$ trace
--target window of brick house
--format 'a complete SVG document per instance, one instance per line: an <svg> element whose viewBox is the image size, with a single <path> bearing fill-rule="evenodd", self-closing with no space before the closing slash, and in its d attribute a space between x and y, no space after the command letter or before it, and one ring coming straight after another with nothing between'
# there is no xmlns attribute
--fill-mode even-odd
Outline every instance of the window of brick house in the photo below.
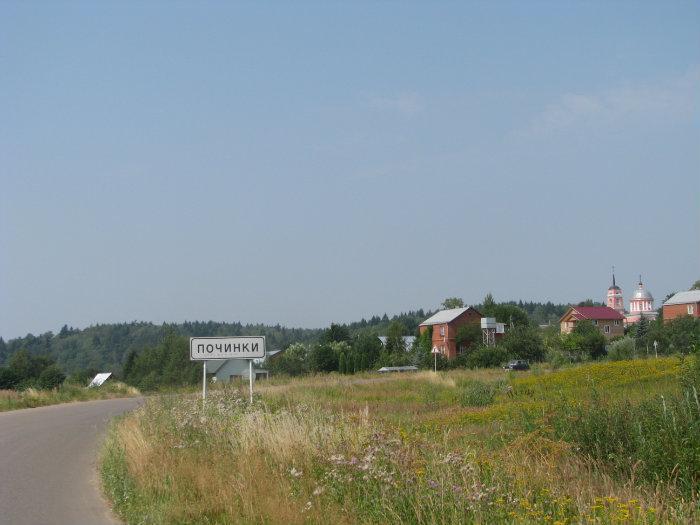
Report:
<svg viewBox="0 0 700 525"><path fill-rule="evenodd" d="M687 306L687 311L688 315L693 315L694 313L694 305L690 304L688 305Z"/></svg>
<svg viewBox="0 0 700 525"><path fill-rule="evenodd" d="M445 329L444 325L440 327L440 336L444 336L445 334Z"/></svg>
<svg viewBox="0 0 700 525"><path fill-rule="evenodd" d="M604 333L608 334L609 332L610 334L610 325L605 325L604 328Z"/></svg>

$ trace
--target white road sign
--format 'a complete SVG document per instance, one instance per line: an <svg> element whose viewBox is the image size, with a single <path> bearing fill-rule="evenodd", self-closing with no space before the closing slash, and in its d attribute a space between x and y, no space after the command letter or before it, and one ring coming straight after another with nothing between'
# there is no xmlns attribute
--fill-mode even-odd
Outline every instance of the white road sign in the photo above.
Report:
<svg viewBox="0 0 700 525"><path fill-rule="evenodd" d="M98 373L88 386L89 388L92 387L100 386L113 374L109 373Z"/></svg>
<svg viewBox="0 0 700 525"><path fill-rule="evenodd" d="M190 338L190 360L239 359L257 359L265 357L265 336L256 336L236 337L194 337Z"/></svg>

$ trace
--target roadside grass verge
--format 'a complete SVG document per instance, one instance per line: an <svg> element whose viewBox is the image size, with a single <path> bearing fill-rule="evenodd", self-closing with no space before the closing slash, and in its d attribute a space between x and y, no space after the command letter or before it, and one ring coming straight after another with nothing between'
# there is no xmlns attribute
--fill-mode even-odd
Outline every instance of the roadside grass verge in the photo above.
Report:
<svg viewBox="0 0 700 525"><path fill-rule="evenodd" d="M698 408L681 385L679 359L662 360L617 362L612 370L595 363L558 371L517 374L494 370L423 373L386 377L329 375L260 384L254 405L247 405L244 388L216 386L205 405L196 395L164 396L149 399L145 405L113 424L102 455L103 488L126 523L291 523L611 523L694 523L698 517Z"/></svg>
<svg viewBox="0 0 700 525"><path fill-rule="evenodd" d="M18 391L14 390L0 390L0 412L26 408L30 408L72 402L137 396L141 393L135 388L120 382L113 381L96 388L89 388L71 384L64 384L53 390L40 390L32 388Z"/></svg>

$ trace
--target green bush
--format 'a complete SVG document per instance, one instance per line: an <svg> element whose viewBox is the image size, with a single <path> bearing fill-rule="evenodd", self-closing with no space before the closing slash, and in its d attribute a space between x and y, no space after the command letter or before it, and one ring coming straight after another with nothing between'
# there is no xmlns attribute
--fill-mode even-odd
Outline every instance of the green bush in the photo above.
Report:
<svg viewBox="0 0 700 525"><path fill-rule="evenodd" d="M52 389L56 388L62 384L66 377L58 366L54 364L47 367L42 371L38 378L38 385L44 389Z"/></svg>
<svg viewBox="0 0 700 525"><path fill-rule="evenodd" d="M490 368L499 366L508 361L509 355L505 348L498 346L493 347L481 346L467 355L465 359L466 365L470 368Z"/></svg>
<svg viewBox="0 0 700 525"><path fill-rule="evenodd" d="M17 388L20 382L20 378L16 372L12 369L7 367L0 367L0 390L8 390Z"/></svg>
<svg viewBox="0 0 700 525"><path fill-rule="evenodd" d="M458 394L458 399L460 404L465 407L478 407L490 405L493 401L497 390L497 384L489 384L475 380L461 380L457 382Z"/></svg>
<svg viewBox="0 0 700 525"><path fill-rule="evenodd" d="M550 349L547 353L546 360L550 365L552 369L557 369L562 367L571 362L567 354L559 350L554 349Z"/></svg>
<svg viewBox="0 0 700 525"><path fill-rule="evenodd" d="M636 354L636 341L631 337L624 337L611 342L608 348L608 359L615 361L622 360L628 360L634 358Z"/></svg>

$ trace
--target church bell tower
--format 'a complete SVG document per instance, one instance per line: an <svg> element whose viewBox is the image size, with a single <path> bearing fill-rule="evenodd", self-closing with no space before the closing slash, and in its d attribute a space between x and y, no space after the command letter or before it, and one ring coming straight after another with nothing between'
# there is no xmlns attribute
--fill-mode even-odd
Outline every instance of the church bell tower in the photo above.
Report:
<svg viewBox="0 0 700 525"><path fill-rule="evenodd" d="M617 311L624 316L625 311L624 306L623 294L621 288L616 285L614 270L614 265L612 271L612 285L608 288L607 295L607 306Z"/></svg>

